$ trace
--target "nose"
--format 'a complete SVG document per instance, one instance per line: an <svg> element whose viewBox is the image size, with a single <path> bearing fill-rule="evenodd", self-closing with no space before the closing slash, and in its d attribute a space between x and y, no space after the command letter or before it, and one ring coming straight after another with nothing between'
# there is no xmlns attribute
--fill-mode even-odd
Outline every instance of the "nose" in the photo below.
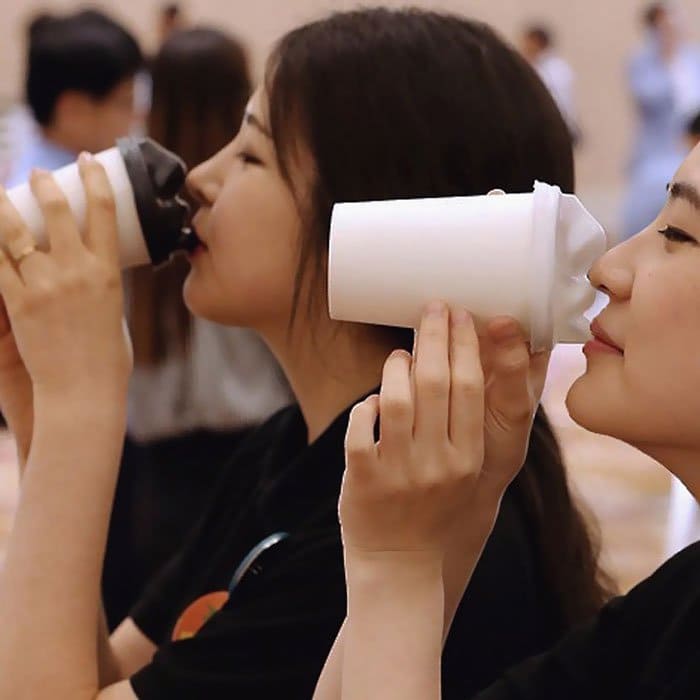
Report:
<svg viewBox="0 0 700 700"><path fill-rule="evenodd" d="M628 298L631 292L634 276L634 245L631 239L614 247L598 259L590 269L587 276L592 286L608 296L611 300L614 298L620 300Z"/></svg>
<svg viewBox="0 0 700 700"><path fill-rule="evenodd" d="M207 161L191 170L186 179L186 187L188 191L198 204L203 205L212 204L215 199L216 194L215 192L212 178L208 176L209 171L208 166L211 161Z"/></svg>

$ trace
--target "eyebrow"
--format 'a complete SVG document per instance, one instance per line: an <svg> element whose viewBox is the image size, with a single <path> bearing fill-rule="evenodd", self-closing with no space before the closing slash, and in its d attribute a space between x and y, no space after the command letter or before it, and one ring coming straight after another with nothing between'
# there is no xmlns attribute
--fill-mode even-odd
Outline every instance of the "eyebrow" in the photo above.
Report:
<svg viewBox="0 0 700 700"><path fill-rule="evenodd" d="M247 110L246 110L244 115L244 119L245 123L250 125L256 128L264 135L269 138L271 138L271 135L269 131L258 117L253 113ZM698 200L700 203L700 196Z"/></svg>
<svg viewBox="0 0 700 700"><path fill-rule="evenodd" d="M673 182L668 185L667 188L670 198L684 200L693 206L696 210L700 211L700 193L696 187L686 182Z"/></svg>

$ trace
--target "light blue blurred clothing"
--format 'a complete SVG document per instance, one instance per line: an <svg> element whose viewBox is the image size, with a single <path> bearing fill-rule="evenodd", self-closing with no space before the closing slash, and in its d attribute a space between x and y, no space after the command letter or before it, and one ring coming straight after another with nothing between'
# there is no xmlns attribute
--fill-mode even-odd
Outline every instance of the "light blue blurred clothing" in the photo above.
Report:
<svg viewBox="0 0 700 700"><path fill-rule="evenodd" d="M628 237L642 230L656 217L666 200L666 186L686 155L684 138L687 122L700 108L700 50L690 45L682 46L671 64L663 60L657 40L652 36L631 60L628 70L628 78L638 117L638 125L635 143L628 167L628 188L623 211L623 237Z"/></svg>
<svg viewBox="0 0 700 700"><path fill-rule="evenodd" d="M35 134L20 153L16 161L11 167L5 187L10 188L27 182L33 168L40 168L52 171L73 163L77 158L77 154L62 147L50 141L40 134Z"/></svg>

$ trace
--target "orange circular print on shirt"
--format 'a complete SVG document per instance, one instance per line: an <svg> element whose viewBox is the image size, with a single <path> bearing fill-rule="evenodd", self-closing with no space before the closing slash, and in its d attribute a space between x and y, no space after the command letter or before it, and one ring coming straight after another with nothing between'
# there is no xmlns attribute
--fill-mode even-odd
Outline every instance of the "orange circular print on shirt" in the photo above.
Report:
<svg viewBox="0 0 700 700"><path fill-rule="evenodd" d="M225 591L217 591L200 597L188 606L179 618L173 630L172 637L172 641L180 641L194 637L212 616L220 610L228 600L230 594Z"/></svg>

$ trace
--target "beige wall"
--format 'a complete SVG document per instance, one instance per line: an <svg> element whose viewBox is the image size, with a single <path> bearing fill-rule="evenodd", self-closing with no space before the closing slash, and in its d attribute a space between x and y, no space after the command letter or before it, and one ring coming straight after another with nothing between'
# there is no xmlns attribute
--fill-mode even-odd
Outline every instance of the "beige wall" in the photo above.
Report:
<svg viewBox="0 0 700 700"><path fill-rule="evenodd" d="M578 155L579 189L593 211L614 229L625 155L632 130L632 122L624 84L624 60L639 38L638 16L646 0L440 0L410 3L471 15L491 22L508 38L515 39L522 23L533 18L546 20L558 33L561 50L577 72L577 96L586 142ZM276 37L294 25L330 9L345 9L359 4L351 0L182 0L192 18L230 29L249 43L258 73L270 45ZM19 95L22 69L22 30L24 18L40 8L56 9L76 7L82 3L72 0L0 0L0 95ZM155 9L160 3L156 0L121 0L117 3L92 2L112 12L130 26L148 46L153 46ZM685 0L686 23L696 39L700 37L700 1ZM398 7L407 3L386 0L382 4Z"/></svg>

